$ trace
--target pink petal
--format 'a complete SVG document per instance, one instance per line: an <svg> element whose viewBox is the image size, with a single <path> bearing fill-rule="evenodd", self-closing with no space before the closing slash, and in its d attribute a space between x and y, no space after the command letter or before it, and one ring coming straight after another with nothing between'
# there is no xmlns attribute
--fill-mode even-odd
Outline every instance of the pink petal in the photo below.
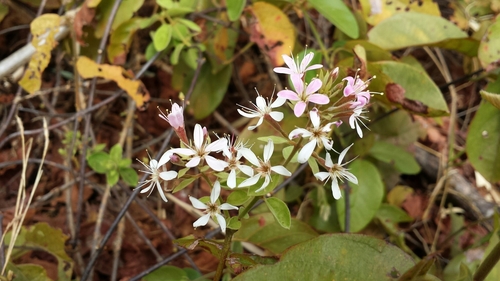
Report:
<svg viewBox="0 0 500 281"><path fill-rule="evenodd" d="M290 75L295 73L290 69L285 67L277 67L272 70L276 73L285 74L286 74Z"/></svg>
<svg viewBox="0 0 500 281"><path fill-rule="evenodd" d="M295 91L300 95L304 92L304 83L302 80L300 75L291 75L290 78L294 87Z"/></svg>
<svg viewBox="0 0 500 281"><path fill-rule="evenodd" d="M312 60L314 56L314 53L310 52L309 54L305 55L302 61L300 66L300 70L301 72L305 72L305 70Z"/></svg>
<svg viewBox="0 0 500 281"><path fill-rule="evenodd" d="M290 90L282 90L277 93L278 97L290 100L291 101L296 101L300 100L299 96L294 92Z"/></svg>
<svg viewBox="0 0 500 281"><path fill-rule="evenodd" d="M319 79L314 78L308 85L306 89L306 95L309 95L315 93L320 89L322 85L322 81Z"/></svg>
<svg viewBox="0 0 500 281"><path fill-rule="evenodd" d="M312 65L306 68L304 71L314 70L316 69L320 69L324 66L321 64L315 64L313 65Z"/></svg>
<svg viewBox="0 0 500 281"><path fill-rule="evenodd" d="M292 57L283 54L282 57L285 63L293 73L297 73L297 67L295 62Z"/></svg>
<svg viewBox="0 0 500 281"><path fill-rule="evenodd" d="M313 94L309 96L308 97L308 101L318 104L327 104L330 102L330 98L329 100L328 96L321 94Z"/></svg>
<svg viewBox="0 0 500 281"><path fill-rule="evenodd" d="M296 117L300 117L304 112L306 107L306 103L302 101L300 101L295 105L294 109L294 113Z"/></svg>

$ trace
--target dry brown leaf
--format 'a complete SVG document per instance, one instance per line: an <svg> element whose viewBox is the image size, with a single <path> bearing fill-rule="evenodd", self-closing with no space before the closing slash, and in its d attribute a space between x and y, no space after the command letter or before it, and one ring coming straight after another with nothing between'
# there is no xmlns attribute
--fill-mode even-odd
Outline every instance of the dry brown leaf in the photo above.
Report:
<svg viewBox="0 0 500 281"><path fill-rule="evenodd" d="M144 86L141 81L128 79L123 75L125 71L122 67L105 64L98 64L86 57L81 56L77 61L76 66L79 73L84 79L98 77L111 80L117 83L119 87L125 91L136 103L138 110L144 110L150 99L149 93Z"/></svg>

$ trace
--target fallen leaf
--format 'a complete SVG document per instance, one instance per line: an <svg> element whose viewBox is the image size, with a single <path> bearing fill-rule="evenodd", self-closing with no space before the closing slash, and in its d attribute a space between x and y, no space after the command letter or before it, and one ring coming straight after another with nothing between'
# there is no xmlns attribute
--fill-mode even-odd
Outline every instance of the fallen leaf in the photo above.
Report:
<svg viewBox="0 0 500 281"><path fill-rule="evenodd" d="M32 94L41 88L41 74L50 62L51 55L51 51L57 44L55 37L60 25L60 17L56 14L45 14L32 21L30 26L32 35L33 35L32 44L36 50L34 54L31 58L27 69L23 77L19 83L23 89Z"/></svg>
<svg viewBox="0 0 500 281"><path fill-rule="evenodd" d="M283 54L289 54L294 49L295 35L295 30L288 17L280 9L273 5L265 2L256 2L249 8L255 18L256 22L250 26L250 31L251 35L250 40L258 45L260 49L267 53L271 60L273 66L278 66L283 65L284 61L282 57Z"/></svg>
<svg viewBox="0 0 500 281"><path fill-rule="evenodd" d="M94 0L88 0L83 3L81 7L75 15L73 23L73 27L77 41L82 45L84 45L87 43L82 39L83 35L83 27L90 24L93 20L95 16L96 12L95 7L98 5L95 5Z"/></svg>
<svg viewBox="0 0 500 281"><path fill-rule="evenodd" d="M132 80L124 77L125 70L122 67L105 64L97 64L92 60L86 57L80 56L77 62L76 66L79 73L84 79L98 77L112 80L117 83L119 87L125 91L136 103L137 108L140 110L145 110L146 106L150 99L149 93L140 80Z"/></svg>

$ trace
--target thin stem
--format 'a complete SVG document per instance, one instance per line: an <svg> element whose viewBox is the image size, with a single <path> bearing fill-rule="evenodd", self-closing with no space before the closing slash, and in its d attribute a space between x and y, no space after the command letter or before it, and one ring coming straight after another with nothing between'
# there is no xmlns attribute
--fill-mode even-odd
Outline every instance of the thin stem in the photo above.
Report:
<svg viewBox="0 0 500 281"><path fill-rule="evenodd" d="M236 231L231 229L227 229L222 251L218 266L213 281L217 281L221 280L225 266L225 262L229 253L229 251L231 247L232 238L234 234Z"/></svg>
<svg viewBox="0 0 500 281"><path fill-rule="evenodd" d="M493 268L498 262L500 259L500 242L497 242L497 243L493 249L483 261L480 265L476 272L474 273L473 280L476 281L481 281L485 279ZM495 232L493 235L497 235Z"/></svg>

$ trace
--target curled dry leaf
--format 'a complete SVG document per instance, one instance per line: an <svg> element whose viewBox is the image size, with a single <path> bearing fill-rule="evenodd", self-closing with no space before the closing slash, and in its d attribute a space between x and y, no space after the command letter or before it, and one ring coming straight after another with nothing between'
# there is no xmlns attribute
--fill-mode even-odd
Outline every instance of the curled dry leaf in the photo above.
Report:
<svg viewBox="0 0 500 281"><path fill-rule="evenodd" d="M51 51L57 44L55 37L60 25L61 19L57 14L45 14L32 21L30 26L32 35L33 35L32 44L36 49L35 53L31 58L27 70L19 83L23 89L32 94L41 88L41 74L47 66L50 61L51 55Z"/></svg>
<svg viewBox="0 0 500 281"><path fill-rule="evenodd" d="M84 79L98 77L112 80L117 83L119 87L125 91L136 103L138 110L144 110L150 99L149 93L141 81L128 79L123 75L125 71L122 67L105 64L97 64L91 59L82 56L77 60L76 66L79 73Z"/></svg>
<svg viewBox="0 0 500 281"><path fill-rule="evenodd" d="M82 5L76 14L73 23L73 27L77 41L82 45L85 45L85 41L82 39L83 35L83 27L89 25L93 20L95 16L96 10L95 8L100 1L92 0L86 0Z"/></svg>
<svg viewBox="0 0 500 281"><path fill-rule="evenodd" d="M273 66L281 66L284 62L282 56L284 54L289 54L294 47L295 37L295 30L288 17L280 9L273 5L265 2L256 2L249 8L255 18L255 22L249 26L251 35L250 40L256 43L260 48L262 50L267 53L271 60Z"/></svg>
<svg viewBox="0 0 500 281"><path fill-rule="evenodd" d="M388 83L385 89L385 93L389 101L401 105L405 109L412 112L419 114L428 114L428 107L419 101L409 99L405 97L405 89L401 85L394 83Z"/></svg>

